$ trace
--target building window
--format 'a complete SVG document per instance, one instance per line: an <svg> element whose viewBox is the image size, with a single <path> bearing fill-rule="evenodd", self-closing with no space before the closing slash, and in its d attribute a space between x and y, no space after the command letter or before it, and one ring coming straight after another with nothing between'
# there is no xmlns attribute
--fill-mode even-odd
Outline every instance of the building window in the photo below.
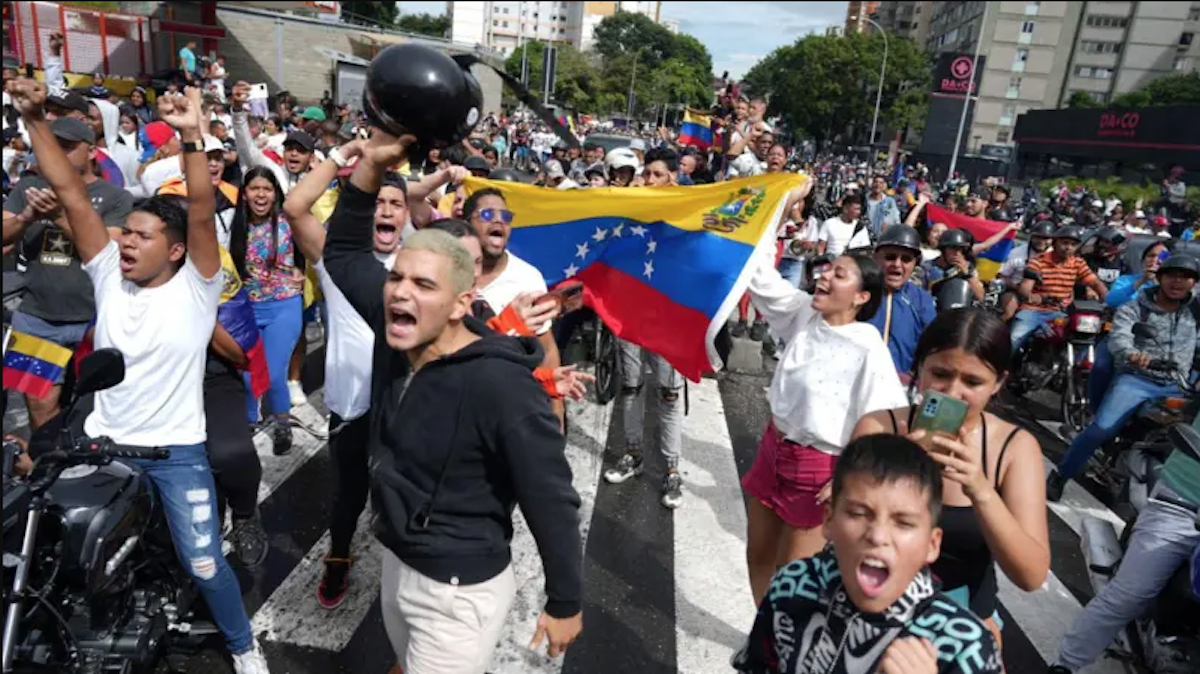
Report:
<svg viewBox="0 0 1200 674"><path fill-rule="evenodd" d="M1024 12L1025 15L1037 15L1040 7L1040 2L1031 1L1026 3L1026 6Z"/></svg>
<svg viewBox="0 0 1200 674"><path fill-rule="evenodd" d="M1200 21L1200 7L1194 7L1189 10L1188 21Z"/></svg>
<svg viewBox="0 0 1200 674"><path fill-rule="evenodd" d="M1189 57L1181 57L1177 56L1174 60L1173 65L1173 70L1178 71L1187 71L1192 69L1192 59Z"/></svg>
<svg viewBox="0 0 1200 674"><path fill-rule="evenodd" d="M502 23L502 27L507 28L509 27L509 22L507 21L503 21Z"/></svg>
<svg viewBox="0 0 1200 674"><path fill-rule="evenodd" d="M1122 48L1122 44L1118 42L1110 42L1082 41L1079 48L1085 53L1098 54L1119 54Z"/></svg>
<svg viewBox="0 0 1200 674"><path fill-rule="evenodd" d="M1010 136L1010 131L1006 129L997 130L996 139L997 144L1005 144L1009 142Z"/></svg>
<svg viewBox="0 0 1200 674"><path fill-rule="evenodd" d="M1020 89L1022 78L1020 77L1011 77L1006 94L1006 98L1018 98L1020 94Z"/></svg>
<svg viewBox="0 0 1200 674"><path fill-rule="evenodd" d="M1124 17L1096 15L1090 15L1086 17L1086 25L1090 27L1105 28L1125 28L1128 24L1128 18Z"/></svg>
<svg viewBox="0 0 1200 674"><path fill-rule="evenodd" d="M1111 79L1115 73L1113 68L1080 66L1076 68L1076 76L1083 78L1106 79Z"/></svg>
<svg viewBox="0 0 1200 674"><path fill-rule="evenodd" d="M1016 112L1016 106L1013 104L1004 104L999 121L999 126L1012 126L1015 120Z"/></svg>
<svg viewBox="0 0 1200 674"><path fill-rule="evenodd" d="M1192 44L1194 37L1194 33L1190 32L1181 33L1178 44L1183 47L1189 46Z"/></svg>
<svg viewBox="0 0 1200 674"><path fill-rule="evenodd" d="M1029 58L1029 49L1018 48L1015 53L1011 68L1011 72L1024 72Z"/></svg>
<svg viewBox="0 0 1200 674"><path fill-rule="evenodd" d="M1034 21L1026 21L1022 23L1021 32L1023 33L1032 34L1034 30Z"/></svg>
<svg viewBox="0 0 1200 674"><path fill-rule="evenodd" d="M499 25L499 21L494 19L492 22L493 27L498 27Z"/></svg>

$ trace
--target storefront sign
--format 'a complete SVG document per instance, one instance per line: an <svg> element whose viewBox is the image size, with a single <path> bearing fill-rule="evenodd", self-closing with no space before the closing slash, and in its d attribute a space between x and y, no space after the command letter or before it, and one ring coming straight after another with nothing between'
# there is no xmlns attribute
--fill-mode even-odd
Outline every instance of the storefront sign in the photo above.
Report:
<svg viewBox="0 0 1200 674"><path fill-rule="evenodd" d="M948 96L963 96L969 94L973 95L977 94L986 57L980 56L976 66L973 55L957 53L947 53L940 56L937 65L934 90L937 94Z"/></svg>

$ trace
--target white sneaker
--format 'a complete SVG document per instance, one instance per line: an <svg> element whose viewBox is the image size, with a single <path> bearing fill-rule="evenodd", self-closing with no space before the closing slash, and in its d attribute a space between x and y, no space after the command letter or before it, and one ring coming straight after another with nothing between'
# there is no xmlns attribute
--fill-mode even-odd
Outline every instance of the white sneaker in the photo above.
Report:
<svg viewBox="0 0 1200 674"><path fill-rule="evenodd" d="M287 384L289 392L290 400L292 406L300 406L307 402L307 397L304 392L301 381L289 380Z"/></svg>
<svg viewBox="0 0 1200 674"><path fill-rule="evenodd" d="M233 655L234 668L235 674L270 674L266 659L257 640L255 640L250 651L237 655Z"/></svg>

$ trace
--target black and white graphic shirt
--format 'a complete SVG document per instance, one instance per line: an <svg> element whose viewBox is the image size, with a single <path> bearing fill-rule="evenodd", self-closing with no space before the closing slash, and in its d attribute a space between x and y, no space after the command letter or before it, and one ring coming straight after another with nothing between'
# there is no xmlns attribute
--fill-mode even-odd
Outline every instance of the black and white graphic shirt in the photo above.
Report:
<svg viewBox="0 0 1200 674"><path fill-rule="evenodd" d="M733 667L746 674L873 674L891 642L900 637L926 638L938 650L938 674L999 674L1002 670L1000 657L992 635L977 617L939 591L928 569L921 570L897 602L881 614L866 614L857 610L845 591L832 548L828 547L816 556L791 562L777 573L760 608L746 646L734 656Z"/></svg>

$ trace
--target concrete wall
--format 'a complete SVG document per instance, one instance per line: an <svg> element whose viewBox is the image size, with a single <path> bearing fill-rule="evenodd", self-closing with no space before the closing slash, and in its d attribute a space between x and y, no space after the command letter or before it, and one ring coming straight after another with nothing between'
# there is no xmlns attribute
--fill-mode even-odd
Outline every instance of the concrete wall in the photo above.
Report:
<svg viewBox="0 0 1200 674"><path fill-rule="evenodd" d="M333 50L361 58L370 58L373 50L390 44L409 41L429 45L451 54L471 51L470 47L436 40L372 33L362 28L333 24L301 18L222 6L217 12L218 24L228 32L226 38L220 41L219 52L227 57L227 68L232 78L267 83L271 93L287 89L303 103L316 103L327 89L332 92L333 61L316 48ZM499 110L502 85L499 76L487 68L476 66L471 70L480 82L484 95L484 111Z"/></svg>

